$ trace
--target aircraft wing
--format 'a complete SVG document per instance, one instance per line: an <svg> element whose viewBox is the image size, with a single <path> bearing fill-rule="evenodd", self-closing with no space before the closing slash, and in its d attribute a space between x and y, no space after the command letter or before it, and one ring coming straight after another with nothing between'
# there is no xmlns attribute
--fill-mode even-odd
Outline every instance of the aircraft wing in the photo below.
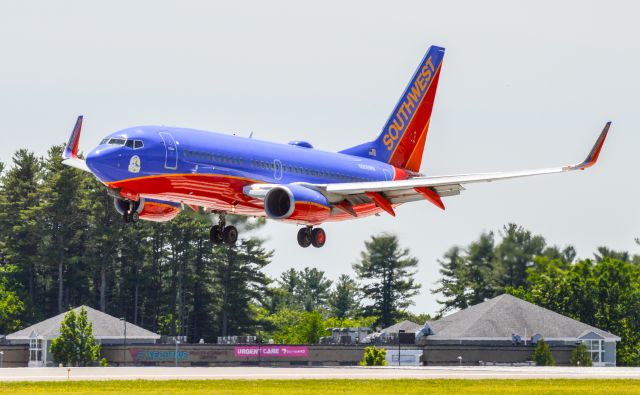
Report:
<svg viewBox="0 0 640 395"><path fill-rule="evenodd" d="M344 183L316 185L304 185L320 191L326 195L330 202L339 202L346 200L348 204L353 205L372 201L389 213L394 216L392 205L407 202L425 199L444 210L444 205L440 198L459 194L466 184L494 181L579 170L583 170L594 165L597 160L612 122L608 121L585 160L577 164L542 169L519 171L452 175L422 177L418 177L405 180L370 182Z"/></svg>
<svg viewBox="0 0 640 395"><path fill-rule="evenodd" d="M86 164L87 163L83 160L78 158L65 158L67 159L63 159L62 163L65 165L79 169L91 173L91 171Z"/></svg>

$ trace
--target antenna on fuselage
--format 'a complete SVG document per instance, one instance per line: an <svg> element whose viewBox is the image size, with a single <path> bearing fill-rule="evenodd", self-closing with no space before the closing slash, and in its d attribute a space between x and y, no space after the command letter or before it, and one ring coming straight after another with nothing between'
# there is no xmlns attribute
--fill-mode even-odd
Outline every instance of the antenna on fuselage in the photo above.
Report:
<svg viewBox="0 0 640 395"><path fill-rule="evenodd" d="M249 139L252 139L253 135L253 131L251 131L249 137Z"/></svg>

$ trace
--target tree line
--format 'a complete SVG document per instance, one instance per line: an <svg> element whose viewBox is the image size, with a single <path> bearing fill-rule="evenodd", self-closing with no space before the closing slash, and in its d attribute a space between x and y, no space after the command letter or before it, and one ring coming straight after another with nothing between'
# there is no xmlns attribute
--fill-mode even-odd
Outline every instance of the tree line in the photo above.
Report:
<svg viewBox="0 0 640 395"><path fill-rule="evenodd" d="M160 334L187 336L189 341L215 342L218 336L260 334L288 341L315 340L325 334L323 325L366 324L384 327L409 314L407 308L420 286L413 278L418 261L402 248L395 236L385 234L372 237L364 247L361 258L354 266L355 276L343 274L334 284L324 272L314 268L289 269L278 278L269 278L263 270L272 260L272 253L252 231L264 225L264 221L230 216L229 220L248 236L233 247L211 245L207 239L212 218L187 208L173 220L165 223L141 222L133 224L124 223L105 187L90 174L62 165L61 156L64 145L51 147L44 158L24 149L16 151L9 166L0 163L0 333L8 333L80 305L85 304Z"/></svg>
<svg viewBox="0 0 640 395"><path fill-rule="evenodd" d="M622 340L617 347L617 364L636 366L640 363L640 256L603 247L598 248L592 259L576 259L576 252L573 246L560 247L547 244L545 238L514 224L508 224L499 232L498 237L492 232L485 232L467 246L454 246L447 251L439 262L441 278L433 291L442 294L440 314L470 306L503 293L509 293L540 306L620 336Z"/></svg>

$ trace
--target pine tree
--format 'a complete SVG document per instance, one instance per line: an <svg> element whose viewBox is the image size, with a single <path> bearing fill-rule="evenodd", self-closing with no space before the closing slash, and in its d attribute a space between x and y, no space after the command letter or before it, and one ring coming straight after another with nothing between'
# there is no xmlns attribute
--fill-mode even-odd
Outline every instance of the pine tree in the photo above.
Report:
<svg viewBox="0 0 640 395"><path fill-rule="evenodd" d="M272 253L264 249L261 240L253 238L241 242L239 246L231 247L222 245L215 248L213 272L220 285L221 293L221 310L219 314L220 330L220 336L235 334L252 333L257 322L255 309L253 305L262 299L270 282L269 278L261 271L270 261Z"/></svg>
<svg viewBox="0 0 640 395"><path fill-rule="evenodd" d="M372 237L370 241L365 241L365 250L361 252L361 259L353 267L359 280L363 281L362 292L364 297L372 301L371 305L364 306L365 315L374 315L379 317L379 324L385 327L393 324L394 320L401 316L403 310L413 303L411 299L419 293L420 285L415 283L414 277L415 272L411 270L417 268L418 260L410 255L409 250L400 248L397 237L389 234L384 234Z"/></svg>
<svg viewBox="0 0 640 395"><path fill-rule="evenodd" d="M332 281L326 278L324 272L315 268L310 268L306 267L297 274L300 280L298 293L303 305L304 310L308 312L327 309L327 301L329 297Z"/></svg>
<svg viewBox="0 0 640 395"><path fill-rule="evenodd" d="M533 257L542 255L546 242L542 236L535 236L525 229L512 223L505 226L502 233L502 240L496 248L497 274L496 282L499 289L503 289L508 286L515 288L526 285L526 270L533 265Z"/></svg>
<svg viewBox="0 0 640 395"><path fill-rule="evenodd" d="M34 208L38 206L41 198L39 189L42 183L42 163L33 153L24 149L20 149L13 155L11 167L2 176L4 197L0 202L0 231L2 235L2 254L3 260L16 266L18 270L15 275L18 282L24 286L25 300L29 306L41 303L42 298L40 294L42 290L40 273L42 269L37 265L40 260L40 245L43 235L43 230L40 221ZM31 309L31 313L36 313L37 317L29 317L28 321L34 318L45 318Z"/></svg>
<svg viewBox="0 0 640 395"><path fill-rule="evenodd" d="M39 193L40 197L39 204L32 209L43 227L44 239L40 246L44 263L51 269L47 270L56 273L55 287L56 313L63 313L65 305L69 304L70 293L66 293L66 304L65 299L65 277L71 277L81 264L84 253L84 236L87 227L86 223L87 213L83 211L80 202L81 196L80 189L82 184L81 180L82 172L62 164L62 154L64 147L59 145L51 148L44 163L43 183ZM76 278L77 280L69 291L76 293L83 288L82 278Z"/></svg>
<svg viewBox="0 0 640 395"><path fill-rule="evenodd" d="M440 286L430 291L433 293L440 293L444 296L444 300L437 299L438 304L443 305L439 312L441 314L454 309L463 309L469 306L466 290L467 290L467 279L465 258L460 247L454 246L449 249L444 255L443 259L438 261L440 265L439 271L442 277L437 283Z"/></svg>
<svg viewBox="0 0 640 395"><path fill-rule="evenodd" d="M467 248L465 277L466 287L468 290L467 305L473 305L478 304L495 295L492 272L493 274L495 256L494 251L495 247L494 240L494 236L492 232L486 233L483 232L477 241L472 242Z"/></svg>
<svg viewBox="0 0 640 395"><path fill-rule="evenodd" d="M360 307L360 302L361 298L358 285L351 277L343 273L335 284L335 289L331 294L329 298L329 303L332 316L340 319L347 318L353 318L358 314Z"/></svg>
<svg viewBox="0 0 640 395"><path fill-rule="evenodd" d="M282 308L286 308L295 310L302 309L302 302L300 297L301 281L298 270L291 268L281 274L280 278L277 279L278 287L271 291L273 299L273 303L272 310L277 310Z"/></svg>
<svg viewBox="0 0 640 395"><path fill-rule="evenodd" d="M555 360L552 355L549 345L543 340L545 339L540 339L537 344L533 355L533 359L537 366L555 366Z"/></svg>

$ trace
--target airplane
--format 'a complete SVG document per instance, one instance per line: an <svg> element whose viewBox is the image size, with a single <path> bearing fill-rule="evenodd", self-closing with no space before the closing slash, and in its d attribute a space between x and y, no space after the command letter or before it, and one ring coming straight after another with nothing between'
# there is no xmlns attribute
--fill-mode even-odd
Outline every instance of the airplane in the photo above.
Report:
<svg viewBox="0 0 640 395"><path fill-rule="evenodd" d="M395 208L404 203L425 200L444 210L442 198L460 194L468 184L587 169L596 163L611 124L607 122L586 159L581 163L536 170L435 176L419 173L445 50L437 46L430 46L379 135L373 140L335 153L316 149L308 142L296 140L283 144L232 135L176 127L156 126L136 126L109 134L82 159L77 155L83 117L79 116L63 155L64 164L92 173L114 198L115 207L125 222L172 220L185 206L218 215L218 223L209 229L211 243L236 245L238 230L225 222L227 213L247 216L262 217L302 225L297 234L298 244L302 247L322 247L326 241L326 233L319 225L325 222L357 219L385 212L395 217Z"/></svg>

